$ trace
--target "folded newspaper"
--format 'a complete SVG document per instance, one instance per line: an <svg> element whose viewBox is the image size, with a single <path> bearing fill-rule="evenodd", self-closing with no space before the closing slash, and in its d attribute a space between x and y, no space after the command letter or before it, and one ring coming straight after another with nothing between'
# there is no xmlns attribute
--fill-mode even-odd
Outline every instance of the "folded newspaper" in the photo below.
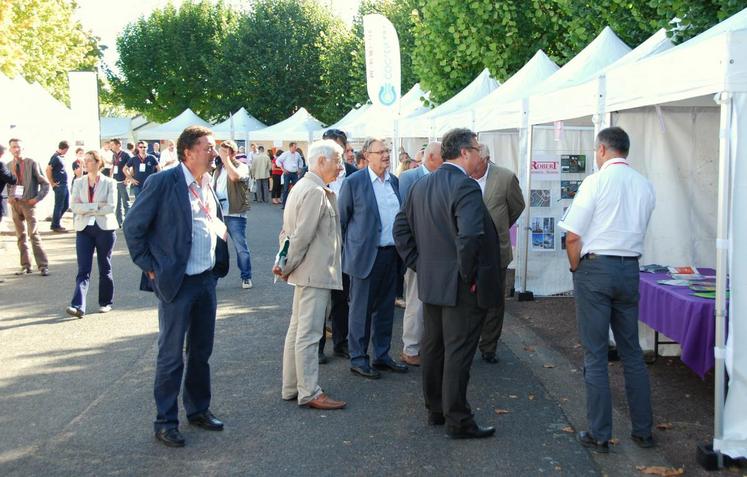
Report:
<svg viewBox="0 0 747 477"><path fill-rule="evenodd" d="M287 262L287 256L289 245L289 240L287 237L283 242L282 246L276 255L274 265L280 268L281 271L283 271ZM279 275L274 275L274 283L276 283Z"/></svg>

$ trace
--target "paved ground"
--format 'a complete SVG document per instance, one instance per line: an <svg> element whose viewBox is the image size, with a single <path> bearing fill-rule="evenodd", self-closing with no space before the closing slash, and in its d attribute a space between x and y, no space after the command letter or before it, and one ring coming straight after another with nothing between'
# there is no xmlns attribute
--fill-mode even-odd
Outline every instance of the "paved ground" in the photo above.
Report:
<svg viewBox="0 0 747 477"><path fill-rule="evenodd" d="M577 369L543 344L539 337L508 316L505 341L499 348L500 365L474 364L469 396L479 423L497 426L497 437L478 441L450 441L443 436L443 428L426 427L418 368L405 375L385 375L380 381L370 381L351 375L346 361L337 358L321 368L321 384L332 396L349 401L346 411L326 412L303 409L280 399L281 353L290 313L292 289L285 284L273 285L270 270L281 220L280 211L264 204L251 210L248 231L254 269L254 290L241 290L234 260L229 277L218 284L219 310L213 359L213 411L227 422L224 433L211 433L181 425L187 441L186 449L169 449L155 443L150 426L155 413L152 396L157 321L155 297L137 290L139 272L129 259L120 233L114 259L116 294L114 310L106 315L91 313L79 321L63 315L71 295L75 273L74 234L43 236L51 261L51 276L11 276L17 265L17 252L12 237L1 237L7 248L0 253L0 317L0 475L216 475L522 475L553 474L574 475L636 475L635 464L667 464L654 452L639 454L630 443L621 443L610 456L592 456L575 442L567 426L583 428L582 382ZM89 310L95 312L97 292L95 285L89 292ZM394 336L401 336L401 314L398 310ZM393 355L399 355L401 339L393 342ZM508 410L508 414L497 415L496 409Z"/></svg>

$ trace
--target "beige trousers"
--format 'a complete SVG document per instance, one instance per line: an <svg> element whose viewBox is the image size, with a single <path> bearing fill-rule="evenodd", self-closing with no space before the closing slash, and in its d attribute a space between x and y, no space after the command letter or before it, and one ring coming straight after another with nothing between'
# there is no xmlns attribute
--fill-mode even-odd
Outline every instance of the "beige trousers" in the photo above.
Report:
<svg viewBox="0 0 747 477"><path fill-rule="evenodd" d="M329 289L295 286L291 318L285 342L283 358L283 368L282 399L290 400L297 396L299 406L303 405L319 396L322 392L321 388L318 383L319 366L318 361L318 348L324 327L325 318L329 313L331 306L331 294Z"/></svg>
<svg viewBox="0 0 747 477"><path fill-rule="evenodd" d="M423 333L423 306L418 294L417 274L412 269L407 268L404 278L405 295L406 305L403 318L403 352L410 356L415 356L419 355L420 349L420 344Z"/></svg>
<svg viewBox="0 0 747 477"><path fill-rule="evenodd" d="M12 212L12 217L16 232L18 246L20 254L20 262L22 267L31 269L31 264L29 252L28 236L31 240L31 244L36 264L38 269L48 267L48 262L47 257L43 249L35 214L36 210L35 206L28 205L26 201L13 200L11 204Z"/></svg>

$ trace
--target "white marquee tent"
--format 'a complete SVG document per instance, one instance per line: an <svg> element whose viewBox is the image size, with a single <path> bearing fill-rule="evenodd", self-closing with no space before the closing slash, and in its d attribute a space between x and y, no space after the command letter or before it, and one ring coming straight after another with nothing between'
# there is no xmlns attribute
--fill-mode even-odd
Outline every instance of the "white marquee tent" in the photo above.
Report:
<svg viewBox="0 0 747 477"><path fill-rule="evenodd" d="M323 123L312 116L305 108L302 107L290 117L266 128L255 131L250 135L253 141L311 141L313 138L313 132L323 127Z"/></svg>
<svg viewBox="0 0 747 477"><path fill-rule="evenodd" d="M265 124L255 118L242 107L235 113L227 119L211 128L214 132L217 138L222 140L233 139L248 140L252 132L266 128Z"/></svg>
<svg viewBox="0 0 747 477"><path fill-rule="evenodd" d="M186 127L195 125L207 127L211 127L211 124L196 115L191 109L188 108L176 117L163 124L157 124L139 129L134 132L137 140L160 140L169 139L176 140Z"/></svg>

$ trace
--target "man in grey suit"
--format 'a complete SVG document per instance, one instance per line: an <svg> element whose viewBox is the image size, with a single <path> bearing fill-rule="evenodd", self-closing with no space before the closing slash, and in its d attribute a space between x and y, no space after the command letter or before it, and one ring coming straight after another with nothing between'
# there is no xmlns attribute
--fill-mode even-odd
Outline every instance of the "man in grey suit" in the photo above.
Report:
<svg viewBox="0 0 747 477"><path fill-rule="evenodd" d="M501 271L501 284L497 292L501 295L499 304L495 307L489 309L483 328L479 346L483 360L489 363L494 364L498 362L496 355L497 342L501 335L504 318L505 302L505 286L507 267L512 260L512 254L509 233L509 229L517 220L525 208L525 204L518 179L514 173L508 169L498 166L491 162L489 149L485 145L481 145L481 162L472 176L479 184L483 194L484 201L500 239Z"/></svg>
<svg viewBox="0 0 747 477"><path fill-rule="evenodd" d="M422 305L417 292L417 275L415 271L409 268L405 271L404 284L406 304L403 319L403 350L400 356L401 360L410 366L420 366L420 343L423 331L423 318ZM405 171L400 176L400 193L404 203L413 184L428 174L436 171L444 163L441 154L441 142L430 142L423 152L423 162L419 167Z"/></svg>
<svg viewBox="0 0 747 477"><path fill-rule="evenodd" d="M395 220L394 235L397 248L406 265L419 273L418 292L424 308L424 331L421 350L424 395L429 425L447 425L447 435L452 438L480 438L494 435L494 427L478 427L466 398L469 372L487 310L497 305L501 268L498 237L482 198L479 186L470 177L480 161L479 148L475 134L467 129L454 129L443 136L442 155L446 162L436 171L414 184L403 208Z"/></svg>

